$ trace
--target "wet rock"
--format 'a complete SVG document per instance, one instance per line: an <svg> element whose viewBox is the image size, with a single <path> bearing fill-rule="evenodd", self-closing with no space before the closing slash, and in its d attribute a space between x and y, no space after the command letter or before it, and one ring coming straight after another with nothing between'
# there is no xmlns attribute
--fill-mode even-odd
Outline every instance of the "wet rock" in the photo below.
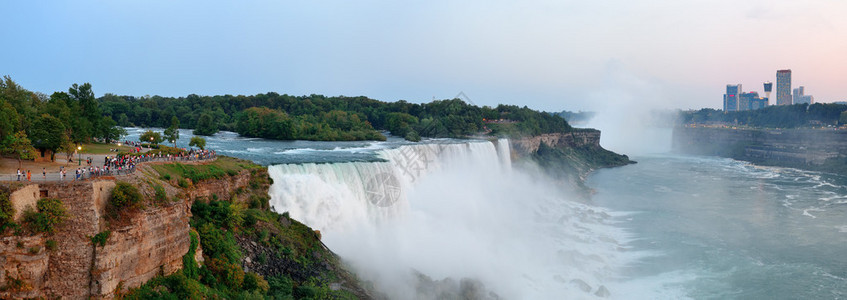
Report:
<svg viewBox="0 0 847 300"><path fill-rule="evenodd" d="M571 285L578 288L584 292L589 293L591 292L592 288L591 286L584 281L580 279L574 279L570 281Z"/></svg>
<svg viewBox="0 0 847 300"><path fill-rule="evenodd" d="M611 295L610 291L603 285L602 284L594 294L596 296L606 298L610 297Z"/></svg>

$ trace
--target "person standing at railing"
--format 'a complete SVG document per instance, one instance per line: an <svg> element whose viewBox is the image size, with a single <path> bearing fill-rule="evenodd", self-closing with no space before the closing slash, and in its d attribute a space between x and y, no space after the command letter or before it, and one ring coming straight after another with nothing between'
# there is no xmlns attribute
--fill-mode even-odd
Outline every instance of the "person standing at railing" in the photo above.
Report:
<svg viewBox="0 0 847 300"><path fill-rule="evenodd" d="M46 168L44 167L42 168L43 180L46 181Z"/></svg>
<svg viewBox="0 0 847 300"><path fill-rule="evenodd" d="M27 170L26 173L27 181L31 182L31 170Z"/></svg>
<svg viewBox="0 0 847 300"><path fill-rule="evenodd" d="M22 172L19 167L17 170L17 181L20 181L21 180Z"/></svg>

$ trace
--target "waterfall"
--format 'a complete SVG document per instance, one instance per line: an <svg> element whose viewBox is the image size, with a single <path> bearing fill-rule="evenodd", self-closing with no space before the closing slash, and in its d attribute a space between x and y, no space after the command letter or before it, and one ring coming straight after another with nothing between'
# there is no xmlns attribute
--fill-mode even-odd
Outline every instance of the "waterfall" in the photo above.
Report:
<svg viewBox="0 0 847 300"><path fill-rule="evenodd" d="M269 172L275 182L270 189L272 207L277 212L289 212L291 216L322 232L324 242L352 265L361 278L374 282L375 286L392 298L439 298L426 293L410 270L414 270L435 280L471 278L480 282L493 293L508 299L549 299L572 295L578 298L592 298L614 289L608 280L628 260L621 250L627 235L611 225L608 211L571 200L539 174L528 174L520 168L513 169L508 139L492 141L434 141L379 150L378 155L384 162L359 162L324 164L290 164L269 166Z"/></svg>
<svg viewBox="0 0 847 300"><path fill-rule="evenodd" d="M270 189L273 209L278 212L288 211L291 216L322 232L341 230L357 222L377 222L403 213L408 204L406 191L415 189L415 183L431 173L442 169L447 165L466 165L470 164L484 166L479 172L507 172L511 170L508 140L502 139L495 144L483 141L459 143L452 142L406 145L391 149L383 149L377 154L388 162L359 162L324 164L284 164L269 167L269 172L276 183Z"/></svg>

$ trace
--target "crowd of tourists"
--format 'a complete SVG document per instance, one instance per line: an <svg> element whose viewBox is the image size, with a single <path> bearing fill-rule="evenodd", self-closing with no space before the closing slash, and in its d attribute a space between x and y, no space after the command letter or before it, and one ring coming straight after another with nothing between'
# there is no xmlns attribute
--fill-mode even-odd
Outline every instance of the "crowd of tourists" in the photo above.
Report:
<svg viewBox="0 0 847 300"><path fill-rule="evenodd" d="M212 159L216 157L215 151L209 150L195 150L193 149L175 154L164 154L160 153L148 154L125 154L105 157L102 165L98 165L89 158L85 162L87 166L79 167L71 171L62 166L58 171L58 180L63 181L67 180L72 181L83 180L103 176L125 175L134 172L138 163L157 161L194 161ZM20 169L17 170L17 181L32 181L32 175L30 170L23 171ZM47 173L46 168L42 168L42 179L47 181ZM72 178L68 178L68 172L71 172Z"/></svg>

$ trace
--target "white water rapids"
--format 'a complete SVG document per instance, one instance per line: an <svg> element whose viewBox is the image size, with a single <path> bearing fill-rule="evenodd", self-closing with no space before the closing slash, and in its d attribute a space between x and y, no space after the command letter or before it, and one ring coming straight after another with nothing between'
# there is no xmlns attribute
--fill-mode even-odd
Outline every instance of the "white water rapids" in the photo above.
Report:
<svg viewBox="0 0 847 300"><path fill-rule="evenodd" d="M352 265L361 279L373 282L377 289L394 299L439 297L423 293L411 270L415 270L436 280L470 278L485 284L484 298L489 296L488 291L506 299L600 298L608 288L612 297L627 297L615 294L615 277L621 267L633 259L634 254L625 251L626 234L613 226L609 212L573 200L538 174L530 174L512 166L508 139L493 142L475 141L440 143L432 142L380 150L379 155L386 162L360 162L321 164L288 164L269 166L269 172L274 181L270 191L272 208L279 213L288 211L291 216L322 232L324 242Z"/></svg>

